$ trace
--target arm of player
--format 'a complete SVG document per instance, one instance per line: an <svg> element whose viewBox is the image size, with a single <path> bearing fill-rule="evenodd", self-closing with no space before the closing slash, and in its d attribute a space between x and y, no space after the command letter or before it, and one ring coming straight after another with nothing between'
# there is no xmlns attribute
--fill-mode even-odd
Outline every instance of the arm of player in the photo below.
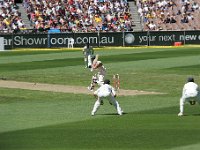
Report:
<svg viewBox="0 0 200 150"><path fill-rule="evenodd" d="M113 96L116 97L117 96L114 88L113 89L113 86L111 91Z"/></svg>
<svg viewBox="0 0 200 150"><path fill-rule="evenodd" d="M98 53L95 57L95 60L94 58L92 66L95 66L98 60L99 56Z"/></svg>

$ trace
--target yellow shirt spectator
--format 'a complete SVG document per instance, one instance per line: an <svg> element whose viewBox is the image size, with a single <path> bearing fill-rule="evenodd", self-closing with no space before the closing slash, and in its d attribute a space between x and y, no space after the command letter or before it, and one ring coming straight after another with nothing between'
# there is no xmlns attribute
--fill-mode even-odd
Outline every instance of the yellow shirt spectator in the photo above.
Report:
<svg viewBox="0 0 200 150"><path fill-rule="evenodd" d="M145 16L148 18L155 18L149 13Z"/></svg>
<svg viewBox="0 0 200 150"><path fill-rule="evenodd" d="M96 23L101 23L102 22L102 18L97 15L96 14L94 19Z"/></svg>
<svg viewBox="0 0 200 150"><path fill-rule="evenodd" d="M3 22L7 25L5 26L10 26L11 22L12 21L8 18L5 18Z"/></svg>

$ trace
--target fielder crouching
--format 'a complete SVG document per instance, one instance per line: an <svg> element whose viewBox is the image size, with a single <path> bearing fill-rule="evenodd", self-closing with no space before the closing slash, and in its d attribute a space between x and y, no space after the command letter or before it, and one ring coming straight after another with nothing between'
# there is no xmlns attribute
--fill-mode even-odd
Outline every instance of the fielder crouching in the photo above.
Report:
<svg viewBox="0 0 200 150"><path fill-rule="evenodd" d="M94 116L97 111L102 103L103 103L103 99L106 98L108 99L110 104L114 106L117 111L118 115L122 115L123 113L123 112L120 106L119 105L118 101L115 99L116 95L114 88L110 85L110 80L104 80L104 84L99 87L94 93L94 95L97 99L93 107L93 109L91 113L92 116Z"/></svg>
<svg viewBox="0 0 200 150"><path fill-rule="evenodd" d="M189 102L192 105L196 104L197 101L200 105L200 90L198 85L194 82L194 78L190 77L189 77L186 84L184 85L182 93L182 97L180 99L180 111L178 115L179 116L183 116L184 110L184 106L185 102Z"/></svg>

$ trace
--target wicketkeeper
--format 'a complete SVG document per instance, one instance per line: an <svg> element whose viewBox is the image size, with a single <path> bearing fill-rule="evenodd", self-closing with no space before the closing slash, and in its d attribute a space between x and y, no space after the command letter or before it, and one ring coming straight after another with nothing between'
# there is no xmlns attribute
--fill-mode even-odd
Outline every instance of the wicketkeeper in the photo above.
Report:
<svg viewBox="0 0 200 150"><path fill-rule="evenodd" d="M107 98L110 104L114 106L117 111L118 115L122 115L123 113L123 112L120 106L119 105L118 101L115 99L116 95L114 88L110 85L110 80L104 80L104 84L94 92L94 95L97 99L94 105L92 110L91 114L93 117L99 108L101 104L102 106L103 102L103 99L106 98Z"/></svg>
<svg viewBox="0 0 200 150"><path fill-rule="evenodd" d="M89 43L86 43L85 46L84 46L82 51L83 51L84 56L85 68L91 68L92 64L92 59L94 52L93 47L90 46Z"/></svg>
<svg viewBox="0 0 200 150"><path fill-rule="evenodd" d="M179 116L183 116L184 108L184 106L185 102L189 102L192 105L194 105L197 101L200 105L200 90L198 85L194 82L194 78L190 77L189 77L186 84L184 86L182 92L182 97L180 99L180 111L178 115Z"/></svg>

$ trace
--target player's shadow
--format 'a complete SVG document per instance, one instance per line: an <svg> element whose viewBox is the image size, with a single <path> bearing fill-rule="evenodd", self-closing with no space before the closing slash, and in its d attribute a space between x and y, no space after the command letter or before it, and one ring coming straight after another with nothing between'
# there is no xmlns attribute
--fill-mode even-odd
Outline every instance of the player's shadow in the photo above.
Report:
<svg viewBox="0 0 200 150"><path fill-rule="evenodd" d="M111 116L114 115L112 116L117 115L119 114L115 113L106 113L104 114L97 114L100 115ZM128 114L128 113L123 112L123 115L121 116Z"/></svg>
<svg viewBox="0 0 200 150"><path fill-rule="evenodd" d="M167 107L163 108L159 108L150 110L138 111L129 113L132 114L162 114L160 115L164 114L163 115L169 114L174 115L172 114L177 115L179 112L179 107L178 105L176 106ZM185 104L184 115L185 116L200 116L199 106L197 105L193 105L195 106L191 105L187 104L186 106Z"/></svg>
<svg viewBox="0 0 200 150"><path fill-rule="evenodd" d="M193 114L193 116L200 116L200 113L195 113L197 114Z"/></svg>

